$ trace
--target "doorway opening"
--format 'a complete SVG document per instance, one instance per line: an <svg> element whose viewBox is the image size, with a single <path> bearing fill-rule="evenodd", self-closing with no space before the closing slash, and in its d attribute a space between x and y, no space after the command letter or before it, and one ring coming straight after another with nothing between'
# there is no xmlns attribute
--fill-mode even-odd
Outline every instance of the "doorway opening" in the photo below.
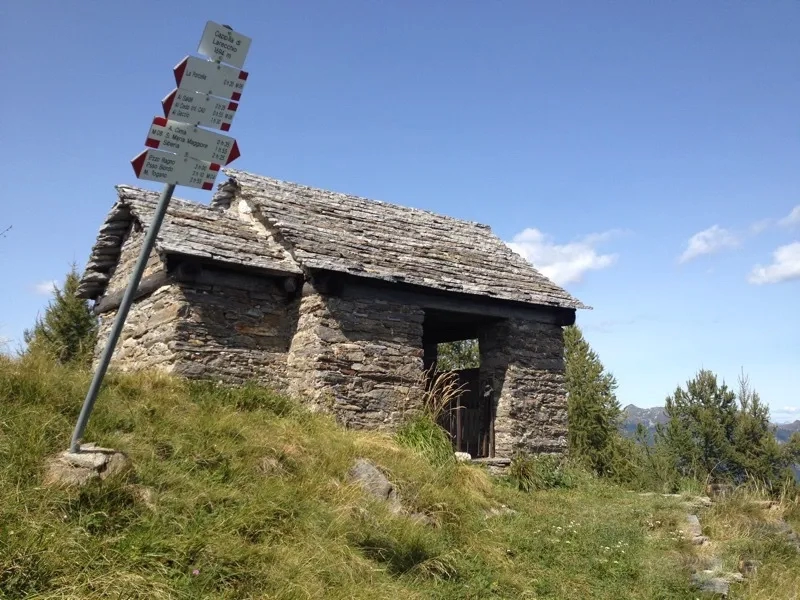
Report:
<svg viewBox="0 0 800 600"><path fill-rule="evenodd" d="M482 328L491 326L498 320L475 314L432 310L426 311L423 336L425 369L428 374L428 385L432 386L438 377L450 377L459 391L444 404L438 418L439 425L448 433L455 451L468 453L474 458L494 457L494 426L495 398L490 386L486 385L484 372L481 368L479 334Z"/></svg>

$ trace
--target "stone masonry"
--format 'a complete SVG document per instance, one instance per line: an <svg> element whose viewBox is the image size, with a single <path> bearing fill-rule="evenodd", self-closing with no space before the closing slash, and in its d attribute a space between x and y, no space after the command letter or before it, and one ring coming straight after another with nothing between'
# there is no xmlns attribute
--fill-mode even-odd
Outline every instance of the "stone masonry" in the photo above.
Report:
<svg viewBox="0 0 800 600"><path fill-rule="evenodd" d="M299 301L291 298L276 278L212 270L203 270L203 281L181 284L182 295L187 307L186 314L178 326L174 340L170 346L176 353L175 373L188 377L216 379L231 383L242 383L251 380L279 389L285 389L287 382L286 368L288 351L297 325Z"/></svg>
<svg viewBox="0 0 800 600"><path fill-rule="evenodd" d="M356 300L322 296L308 284L304 289L297 332L292 342L288 359L290 393L307 400L318 408L332 410L340 421L353 428L390 427L400 422L403 411L418 409L421 400L423 311L417 307L395 304L375 298Z"/></svg>
<svg viewBox="0 0 800 600"><path fill-rule="evenodd" d="M178 287L174 285L165 285L150 295L141 299L131 307L119 341L112 357L114 367L123 370L133 370L147 368L158 368L165 371L172 371L175 363L175 353L168 345L174 338L178 320L185 315L186 307ZM108 281L107 293L121 292L125 289L138 257L145 234L135 223L130 225L122 243L118 262ZM99 358L117 314L117 310L110 310L99 315L98 343L95 349L95 360ZM165 270L165 265L155 251L150 256L143 276L154 275Z"/></svg>
<svg viewBox="0 0 800 600"><path fill-rule="evenodd" d="M492 385L496 404L495 413L495 456L510 457L517 451L532 453L561 453L567 450L567 416L563 334L561 326L520 320L510 320L482 330L479 339L482 378Z"/></svg>
<svg viewBox="0 0 800 600"><path fill-rule="evenodd" d="M298 301L290 299L277 278L205 269L200 281L187 282L170 280L151 294L137 300L131 308L112 360L114 368L125 371L153 368L193 378L207 378L233 383L241 383L252 380L281 389L286 385L286 358L297 320ZM109 279L109 291L122 291L127 284L143 242L143 233L133 230L123 243L119 264ZM101 314L96 359L102 350L103 340L107 339L117 311L111 310ZM166 269L156 253L152 254L143 276L153 275Z"/></svg>

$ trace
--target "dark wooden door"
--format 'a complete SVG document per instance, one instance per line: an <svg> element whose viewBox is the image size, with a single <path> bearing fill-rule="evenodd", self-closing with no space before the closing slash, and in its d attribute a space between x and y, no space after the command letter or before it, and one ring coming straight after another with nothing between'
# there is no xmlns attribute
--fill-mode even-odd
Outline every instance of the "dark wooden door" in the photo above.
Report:
<svg viewBox="0 0 800 600"><path fill-rule="evenodd" d="M479 368L456 371L459 381L459 385L463 390L460 396L449 403L444 409L440 417L440 424L450 435L455 451L467 452L474 458L493 456L493 429L492 398L483 396Z"/></svg>

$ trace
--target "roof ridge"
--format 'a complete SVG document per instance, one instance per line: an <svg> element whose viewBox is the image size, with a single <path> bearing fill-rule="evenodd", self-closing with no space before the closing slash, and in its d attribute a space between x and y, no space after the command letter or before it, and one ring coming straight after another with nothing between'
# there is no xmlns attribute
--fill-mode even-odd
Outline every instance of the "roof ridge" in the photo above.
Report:
<svg viewBox="0 0 800 600"><path fill-rule="evenodd" d="M123 201L131 199L141 201L157 203L160 192L126 184L118 184L114 186L118 194L118 199ZM174 202L199 208L212 210L216 212L220 212L220 208L193 200L173 196L170 200L170 207Z"/></svg>
<svg viewBox="0 0 800 600"><path fill-rule="evenodd" d="M235 181L240 182L239 176L266 181L272 184L295 189L290 191L306 190L338 197L342 197L348 200L363 202L371 204L378 204L406 211L426 214L436 218L453 221L466 224L490 231L492 227L487 224L440 213L427 209L406 206L398 203L374 199L363 196L327 189L275 178L237 169L227 168L221 171Z"/></svg>

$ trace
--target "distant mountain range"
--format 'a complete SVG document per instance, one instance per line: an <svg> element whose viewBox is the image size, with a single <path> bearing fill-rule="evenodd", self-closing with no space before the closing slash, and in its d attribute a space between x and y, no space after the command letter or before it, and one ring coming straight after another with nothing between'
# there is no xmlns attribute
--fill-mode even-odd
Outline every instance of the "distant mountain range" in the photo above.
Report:
<svg viewBox="0 0 800 600"><path fill-rule="evenodd" d="M667 421L667 416L663 407L641 408L631 404L623 409L624 418L623 425L624 433L632 437L635 433L639 424L643 424L647 429L652 439L657 424L665 424Z"/></svg>
<svg viewBox="0 0 800 600"><path fill-rule="evenodd" d="M667 417L663 407L641 408L631 404L623 409L624 418L623 425L623 430L626 435L633 436L639 423L643 424L647 429L651 437L655 431L657 423L663 424L667 422ZM777 439L780 443L785 443L794 432L800 432L800 420L797 420L792 423L773 424L776 428L775 434Z"/></svg>

